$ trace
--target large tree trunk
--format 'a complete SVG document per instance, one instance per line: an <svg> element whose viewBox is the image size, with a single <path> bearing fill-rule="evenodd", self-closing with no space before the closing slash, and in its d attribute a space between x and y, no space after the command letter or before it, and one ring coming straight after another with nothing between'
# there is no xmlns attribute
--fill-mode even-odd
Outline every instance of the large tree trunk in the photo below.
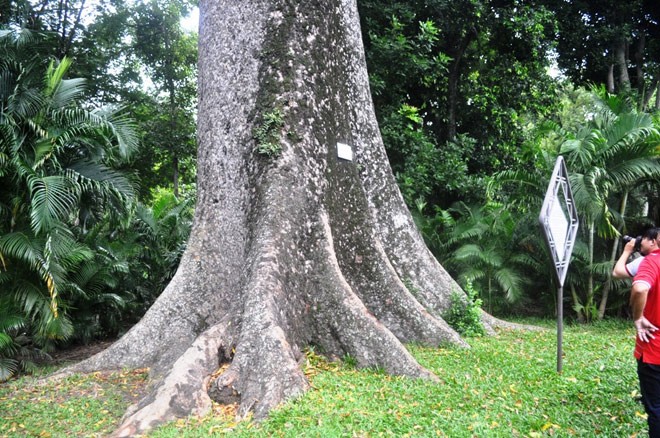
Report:
<svg viewBox="0 0 660 438"><path fill-rule="evenodd" d="M646 37L644 32L641 32L637 44L635 44L635 50L634 54L636 77L636 84L640 99L638 106L640 112L646 111L646 105L647 101L646 94L650 94L649 90L646 89L646 83L643 70L644 62L644 57Z"/></svg>
<svg viewBox="0 0 660 438"><path fill-rule="evenodd" d="M614 69L614 63L610 63L612 64L609 64L606 82L607 86L607 91L610 93L615 93Z"/></svg>
<svg viewBox="0 0 660 438"><path fill-rule="evenodd" d="M110 348L66 372L123 367L149 367L156 383L152 392L130 411L116 435L131 435L170 419L208 411L210 404L206 383L223 362L226 370L211 386L210 393L218 400L240 400L240 414L253 411L258 419L283 400L303 393L309 386L299 366L302 349L312 344L331 357L353 356L361 366L377 366L397 375L433 378L402 346L406 342L467 345L439 316L449 304L450 294L461 290L427 250L400 195L388 164L372 106L355 0L296 1L292 0L202 0L200 4L198 204L189 244L174 279L141 321ZM339 142L352 148L353 160L338 158ZM487 315L483 316L488 327L501 323Z"/></svg>
<svg viewBox="0 0 660 438"><path fill-rule="evenodd" d="M619 91L630 91L630 80L628 72L628 66L627 53L628 45L624 37L618 37L614 43L613 52L615 62L619 70L618 81Z"/></svg>
<svg viewBox="0 0 660 438"><path fill-rule="evenodd" d="M457 46L452 54L452 61L449 66L447 108L448 117L447 126L447 141L455 141L457 133L458 101L458 97L459 83L461 76L462 59L470 43L476 37L476 31L470 31L467 35L463 36L458 42Z"/></svg>

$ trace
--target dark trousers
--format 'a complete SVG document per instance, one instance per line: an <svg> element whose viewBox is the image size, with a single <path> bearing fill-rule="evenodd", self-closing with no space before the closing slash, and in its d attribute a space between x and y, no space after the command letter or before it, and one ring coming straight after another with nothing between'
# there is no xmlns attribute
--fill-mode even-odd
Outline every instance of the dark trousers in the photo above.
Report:
<svg viewBox="0 0 660 438"><path fill-rule="evenodd" d="M660 438L660 365L655 365L644 363L639 359L637 368L643 404L648 417L649 434L650 438Z"/></svg>

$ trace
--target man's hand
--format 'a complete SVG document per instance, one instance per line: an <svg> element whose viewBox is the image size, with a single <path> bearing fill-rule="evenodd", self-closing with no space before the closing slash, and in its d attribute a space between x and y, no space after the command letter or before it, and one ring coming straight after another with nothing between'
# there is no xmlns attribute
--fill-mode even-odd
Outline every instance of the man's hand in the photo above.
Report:
<svg viewBox="0 0 660 438"><path fill-rule="evenodd" d="M652 333L659 329L649 322L646 318L642 316L642 317L634 321L635 326L637 331L637 335L641 341L645 342L649 342L656 337Z"/></svg>
<svg viewBox="0 0 660 438"><path fill-rule="evenodd" d="M636 239L630 239L624 246L623 251L628 252L626 253L631 254L634 252L634 248L636 243Z"/></svg>

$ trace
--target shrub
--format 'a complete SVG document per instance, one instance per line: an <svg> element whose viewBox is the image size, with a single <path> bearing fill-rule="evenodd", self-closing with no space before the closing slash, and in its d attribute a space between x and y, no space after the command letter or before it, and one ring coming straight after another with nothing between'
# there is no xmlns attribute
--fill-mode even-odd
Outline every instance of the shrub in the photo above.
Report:
<svg viewBox="0 0 660 438"><path fill-rule="evenodd" d="M455 330L460 334L464 336L481 336L485 334L485 329L481 321L481 306L482 302L477 293L474 289L471 282L468 282L465 288L466 297L454 290L450 298L451 302L450 306L442 315L445 321Z"/></svg>

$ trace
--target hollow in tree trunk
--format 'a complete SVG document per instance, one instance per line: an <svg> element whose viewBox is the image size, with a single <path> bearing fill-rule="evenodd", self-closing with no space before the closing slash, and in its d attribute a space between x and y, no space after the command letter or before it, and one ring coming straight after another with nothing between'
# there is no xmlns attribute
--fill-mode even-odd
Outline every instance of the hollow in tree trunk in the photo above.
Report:
<svg viewBox="0 0 660 438"><path fill-rule="evenodd" d="M174 418L208 412L212 399L240 402L239 414L253 413L258 419L283 400L302 394L309 386L300 366L303 349L311 345L331 357L352 356L361 367L378 366L393 374L434 379L433 374L421 367L402 345L406 342L467 345L440 317L449 304L451 293L462 291L427 250L400 195L387 160L373 110L355 0L294 1L290 0L202 0L200 4L198 200L191 237L175 277L141 321L107 350L71 368L66 372L149 366L154 383L151 392L128 412L116 434L129 436ZM212 383L210 375L222 365L227 369ZM487 328L500 323L484 313Z"/></svg>

